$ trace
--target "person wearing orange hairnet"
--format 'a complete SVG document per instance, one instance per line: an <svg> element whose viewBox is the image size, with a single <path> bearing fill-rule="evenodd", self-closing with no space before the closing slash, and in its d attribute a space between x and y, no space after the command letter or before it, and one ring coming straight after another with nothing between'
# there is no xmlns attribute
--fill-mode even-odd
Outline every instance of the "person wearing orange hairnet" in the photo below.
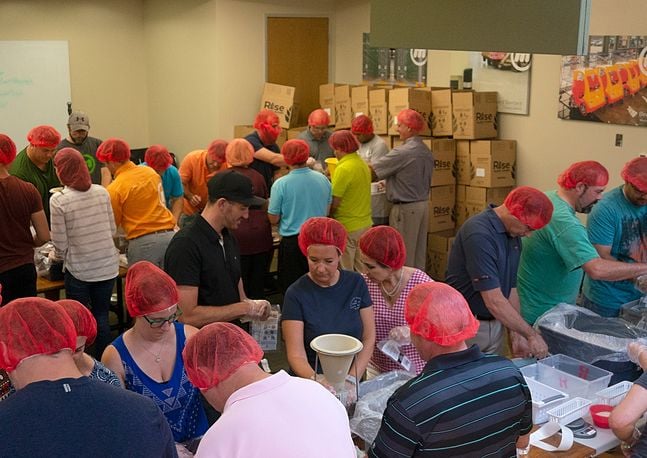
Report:
<svg viewBox="0 0 647 458"><path fill-rule="evenodd" d="M274 180L279 172L279 168L287 166L283 157L280 153L280 148L277 144L278 138L282 130L277 114L271 110L267 109L263 109L256 115L253 126L255 131L243 138L251 144L254 152L254 159L250 166L250 168L260 173L264 179L268 190L270 189Z"/></svg>
<svg viewBox="0 0 647 458"><path fill-rule="evenodd" d="M479 332L471 343L477 343L483 352L504 355L504 327L511 332L513 353L520 352L521 357L534 356L543 359L549 350L541 335L525 322L520 314L520 306L516 286L517 271L521 252L521 239L546 225L551 219L553 206L544 193L532 187L519 187L510 192L501 206L491 205L484 211L468 219L459 230L450 251L447 268L446 282L463 294L476 318L480 321Z"/></svg>
<svg viewBox="0 0 647 458"><path fill-rule="evenodd" d="M50 233L41 198L37 189L31 184L11 175L9 169L16 156L16 147L13 141L5 134L0 134L0 219L2 226L0 233L0 288L2 292L0 299L0 306L19 297L35 296L37 292L37 276L34 261L34 247L42 245L50 239ZM35 228L35 236L30 232L30 224Z"/></svg>
<svg viewBox="0 0 647 458"><path fill-rule="evenodd" d="M647 264L634 262L630 263L612 259L600 255L590 241L586 229L575 213L590 213L596 203L601 200L609 178L607 169L596 161L583 161L572 164L558 178L558 189L546 193L554 206L554 212L549 224L524 241L517 281L522 314L527 323L534 324L538 317L559 303L575 304L585 272L591 279L609 281L630 280L647 273Z"/></svg>
<svg viewBox="0 0 647 458"><path fill-rule="evenodd" d="M316 109L308 115L308 128L301 132L297 138L306 141L309 146L310 156L316 160L322 167L326 171L327 165L325 159L334 157L334 152L328 141L332 133L329 128L331 122L329 114L324 109Z"/></svg>
<svg viewBox="0 0 647 458"><path fill-rule="evenodd" d="M621 174L624 184L613 189L605 194L598 204L592 210L587 221L587 229L590 241L602 258L627 263L636 263L643 264L647 262L647 157L636 157L625 164ZM646 291L639 290L631 279L620 281L611 281L596 279L585 273L583 287L582 306L606 317L617 317L623 304L639 299Z"/></svg>
<svg viewBox="0 0 647 458"><path fill-rule="evenodd" d="M47 221L50 220L49 204L50 190L61 185L55 173L52 160L55 154L57 146L62 138L59 133L54 127L46 125L41 125L35 127L30 130L27 136L28 146L18 153L15 158L9 169L10 174L34 185L40 194Z"/></svg>
<svg viewBox="0 0 647 458"><path fill-rule="evenodd" d="M500 356L483 353L477 345L470 345L466 342L476 334L479 324L462 295L449 285L438 282L418 284L408 296L405 307L405 316L410 328L412 342L426 364L422 372L397 390L388 400L380 428L367 456L373 458L409 457L425 455L432 451L430 456L517 456L516 449L526 449L529 444L529 434L532 428L532 398L523 376L517 367L509 360Z"/></svg>
<svg viewBox="0 0 647 458"><path fill-rule="evenodd" d="M177 225L181 217L183 206L183 196L184 192L182 182L178 170L173 164L173 159L171 154L165 146L161 145L152 145L146 151L144 157L144 162L140 165L144 166L147 165L157 172L161 178L166 207L170 210Z"/></svg>

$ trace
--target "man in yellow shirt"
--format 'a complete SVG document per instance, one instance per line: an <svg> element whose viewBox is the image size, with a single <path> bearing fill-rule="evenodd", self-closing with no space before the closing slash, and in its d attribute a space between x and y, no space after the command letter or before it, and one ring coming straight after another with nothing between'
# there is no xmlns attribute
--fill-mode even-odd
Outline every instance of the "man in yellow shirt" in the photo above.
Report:
<svg viewBox="0 0 647 458"><path fill-rule="evenodd" d="M128 257L129 265L141 260L147 260L163 269L165 251L174 233L176 226L172 214L165 206L163 190L160 176L150 167L137 167L130 159L130 148L123 140L112 138L102 142L97 151L97 158L105 163L114 179L107 188L109 192L116 225L122 227L128 241Z"/></svg>

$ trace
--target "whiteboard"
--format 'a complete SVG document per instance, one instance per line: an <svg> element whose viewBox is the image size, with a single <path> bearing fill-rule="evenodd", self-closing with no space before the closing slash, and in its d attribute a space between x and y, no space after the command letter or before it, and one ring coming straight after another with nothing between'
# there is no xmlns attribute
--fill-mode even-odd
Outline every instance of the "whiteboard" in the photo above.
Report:
<svg viewBox="0 0 647 458"><path fill-rule="evenodd" d="M71 99L68 41L0 41L0 132L9 135L16 144L19 151L27 145L26 137L29 130L36 125L47 124L54 126L64 138L67 134L67 104Z"/></svg>

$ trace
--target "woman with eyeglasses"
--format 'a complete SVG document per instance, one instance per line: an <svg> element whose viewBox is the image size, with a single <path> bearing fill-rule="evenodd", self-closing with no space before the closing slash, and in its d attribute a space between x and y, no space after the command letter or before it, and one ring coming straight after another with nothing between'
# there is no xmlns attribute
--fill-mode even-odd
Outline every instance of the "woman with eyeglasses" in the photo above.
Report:
<svg viewBox="0 0 647 458"><path fill-rule="evenodd" d="M134 318L134 325L107 347L101 361L124 382L126 389L139 393L151 398L164 414L171 428L175 441L181 443L200 437L205 433L209 426L198 390L188 380L181 354L187 338L196 333L196 328L176 322L182 311L178 307L179 298L176 284L170 276L149 261L140 261L130 266L126 278L126 303L129 314Z"/></svg>

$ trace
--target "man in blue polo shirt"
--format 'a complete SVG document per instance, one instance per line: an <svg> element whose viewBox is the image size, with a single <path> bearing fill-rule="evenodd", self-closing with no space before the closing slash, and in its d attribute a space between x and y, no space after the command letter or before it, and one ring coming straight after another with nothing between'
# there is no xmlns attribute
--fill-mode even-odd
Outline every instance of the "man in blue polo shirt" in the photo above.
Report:
<svg viewBox="0 0 647 458"><path fill-rule="evenodd" d="M446 282L463 294L476 318L481 322L478 334L470 343L476 343L483 352L503 354L503 327L510 329L514 354L517 350L524 353L516 356L527 356L546 357L548 349L542 337L525 322L520 314L520 305L516 287L516 278L521 252L521 238L546 225L552 216L553 206L545 194L531 187L519 187L512 191L501 206L495 207L491 205L481 213L467 220L458 232L449 256Z"/></svg>
<svg viewBox="0 0 647 458"><path fill-rule="evenodd" d="M476 345L468 346L465 342L476 334L479 324L472 314L464 298L454 288L439 282L418 284L410 293L405 304L405 316L411 331L411 341L426 362L422 373L398 389L388 401L383 417L381 427L369 451L369 457L412 457L515 456L515 448L525 449L529 442L529 434L532 427L532 404L529 390L522 375L512 362L500 356L482 353Z"/></svg>

